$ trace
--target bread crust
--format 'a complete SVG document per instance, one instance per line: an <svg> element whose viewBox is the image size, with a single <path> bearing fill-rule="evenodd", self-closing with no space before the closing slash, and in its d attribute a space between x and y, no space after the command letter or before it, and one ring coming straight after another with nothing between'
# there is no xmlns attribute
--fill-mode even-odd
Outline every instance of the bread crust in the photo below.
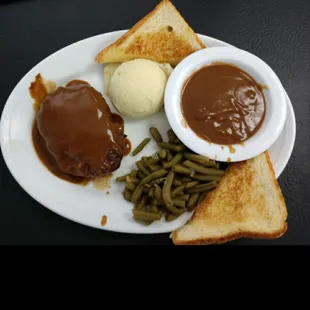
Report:
<svg viewBox="0 0 310 310"><path fill-rule="evenodd" d="M198 35L195 33L184 19L180 13L171 2L172 1L166 0L162 0L154 9L141 19L128 31L120 38L115 42L108 46L102 50L96 55L95 60L98 63L103 63L104 61L103 59L105 54L110 50L118 47L124 43L129 37L134 36L137 31L150 19L152 18L161 7L165 5L169 5L178 16L183 19L185 24L196 40L199 44L201 48L205 48L206 47L203 42L199 39ZM151 60L156 60L155 58Z"/></svg>

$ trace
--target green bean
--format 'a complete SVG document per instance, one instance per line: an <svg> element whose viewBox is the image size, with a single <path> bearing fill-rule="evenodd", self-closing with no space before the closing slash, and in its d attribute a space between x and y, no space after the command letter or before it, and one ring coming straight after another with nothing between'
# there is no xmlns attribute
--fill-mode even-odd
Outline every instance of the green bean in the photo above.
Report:
<svg viewBox="0 0 310 310"><path fill-rule="evenodd" d="M214 189L217 185L219 183L212 181L214 182L212 182L205 184L200 185L192 188L191 189L187 189L186 192L191 194L195 193L199 193Z"/></svg>
<svg viewBox="0 0 310 310"><path fill-rule="evenodd" d="M189 201L190 197L190 194L185 194L181 196L177 196L176 199L181 200L186 202Z"/></svg>
<svg viewBox="0 0 310 310"><path fill-rule="evenodd" d="M190 168L199 173L209 175L217 176L221 176L225 173L224 172L223 170L214 169L210 168L206 168L200 165L194 163L188 160L187 160L182 164L188 168Z"/></svg>
<svg viewBox="0 0 310 310"><path fill-rule="evenodd" d="M141 181L140 186L141 184L141 186L149 183L155 179L157 179L161 178L167 174L168 172L167 170L163 169L156 171L147 176L142 180Z"/></svg>
<svg viewBox="0 0 310 310"><path fill-rule="evenodd" d="M182 208L186 208L186 202L182 200L178 199L173 199L173 204L178 207Z"/></svg>
<svg viewBox="0 0 310 310"><path fill-rule="evenodd" d="M167 132L168 140L169 138L169 143L175 143L175 142L177 138L175 134L172 129L169 129Z"/></svg>
<svg viewBox="0 0 310 310"><path fill-rule="evenodd" d="M151 206L151 212L154 213L159 213L158 206L154 204L154 205Z"/></svg>
<svg viewBox="0 0 310 310"><path fill-rule="evenodd" d="M139 210L133 209L133 215L134 219L139 221L146 222L158 221L161 219L161 215L159 213L147 212Z"/></svg>
<svg viewBox="0 0 310 310"><path fill-rule="evenodd" d="M130 202L131 202L132 194L130 191L126 190L125 190L123 194L125 199L126 200Z"/></svg>
<svg viewBox="0 0 310 310"><path fill-rule="evenodd" d="M152 139L148 138L145 138L135 149L132 153L132 156L135 156L141 152L144 148L150 141Z"/></svg>
<svg viewBox="0 0 310 310"><path fill-rule="evenodd" d="M130 183L139 184L140 182L140 180L139 179L135 177L127 176L126 179L126 183Z"/></svg>
<svg viewBox="0 0 310 310"><path fill-rule="evenodd" d="M173 198L179 195L180 195L181 192L185 190L186 186L185 184L183 185L182 185L174 189L171 193L171 197Z"/></svg>
<svg viewBox="0 0 310 310"><path fill-rule="evenodd" d="M154 195L156 199L160 202L162 199L162 189L156 184L155 186L155 190Z"/></svg>
<svg viewBox="0 0 310 310"><path fill-rule="evenodd" d="M171 194L171 187L173 182L174 176L174 172L172 171L171 170L168 174L167 178L165 181L163 188L163 200L168 209L169 209L170 206L174 206L173 205Z"/></svg>
<svg viewBox="0 0 310 310"><path fill-rule="evenodd" d="M141 180L146 176L140 171L137 172L137 177Z"/></svg>
<svg viewBox="0 0 310 310"><path fill-rule="evenodd" d="M184 154L184 158L191 161L197 162L201 164L203 164L209 162L210 160L209 158L204 156L198 155L191 153L185 152Z"/></svg>
<svg viewBox="0 0 310 310"><path fill-rule="evenodd" d="M162 142L163 140L161 135L157 129L158 128L152 127L150 129L150 133L153 139L158 143Z"/></svg>
<svg viewBox="0 0 310 310"><path fill-rule="evenodd" d="M132 170L130 174L128 175L131 177L137 177L137 172L139 171L135 170Z"/></svg>
<svg viewBox="0 0 310 310"><path fill-rule="evenodd" d="M182 181L180 180L174 179L173 183L174 184L172 185L177 187L182 185Z"/></svg>
<svg viewBox="0 0 310 310"><path fill-rule="evenodd" d="M150 182L149 184L150 186L154 186L155 184L159 184L164 182L166 179L167 178L159 178L157 179L156 179Z"/></svg>
<svg viewBox="0 0 310 310"><path fill-rule="evenodd" d="M166 149L162 149L161 151L160 149L159 156L161 159L165 159L167 155L167 150Z"/></svg>
<svg viewBox="0 0 310 310"><path fill-rule="evenodd" d="M138 167L139 171L140 171L146 176L151 174L151 172L143 165L142 161L138 161L137 163L136 161L136 166Z"/></svg>
<svg viewBox="0 0 310 310"><path fill-rule="evenodd" d="M127 183L125 188L127 188L125 189L131 192L133 192L135 190L136 186L134 183Z"/></svg>
<svg viewBox="0 0 310 310"><path fill-rule="evenodd" d="M192 177L195 179L201 181L219 181L223 178L221 176L205 175L200 174L196 174Z"/></svg>
<svg viewBox="0 0 310 310"><path fill-rule="evenodd" d="M166 222L171 222L175 220L181 216L182 214L177 215L173 214L166 214L165 218Z"/></svg>
<svg viewBox="0 0 310 310"><path fill-rule="evenodd" d="M150 172L154 172L162 168L161 167L160 165L149 165L148 168L152 171Z"/></svg>
<svg viewBox="0 0 310 310"><path fill-rule="evenodd" d="M209 192L210 191L204 191L206 192L202 192L200 195L196 205L198 206L199 205L205 200Z"/></svg>
<svg viewBox="0 0 310 310"><path fill-rule="evenodd" d="M175 152L181 152L185 150L185 146L183 145L177 145L170 143L160 142L162 143L158 143L159 147L166 149L171 150Z"/></svg>
<svg viewBox="0 0 310 310"><path fill-rule="evenodd" d="M184 153L184 157L188 160L195 162L207 167L212 167L218 169L219 169L219 166L215 161L211 160L207 157L190 153Z"/></svg>
<svg viewBox="0 0 310 310"><path fill-rule="evenodd" d="M167 152L166 160L169 162L170 161L173 159L173 155L171 154L170 150L166 150Z"/></svg>
<svg viewBox="0 0 310 310"><path fill-rule="evenodd" d="M193 210L195 207L197 203L198 199L200 195L199 193L195 193L191 195L187 205L187 207L189 211L193 211Z"/></svg>
<svg viewBox="0 0 310 310"><path fill-rule="evenodd" d="M132 195L132 198L131 199L134 204L136 204L139 200L143 194L144 193L144 189L143 184L142 186L141 184L137 186Z"/></svg>
<svg viewBox="0 0 310 310"><path fill-rule="evenodd" d="M121 176L116 178L116 182L126 182L126 179L128 175L123 175L125 176Z"/></svg>
<svg viewBox="0 0 310 310"><path fill-rule="evenodd" d="M176 165L175 165L171 168L173 172L174 171L176 173L186 175L191 175L193 171L194 170L188 169L188 168L178 164Z"/></svg>
<svg viewBox="0 0 310 310"><path fill-rule="evenodd" d="M195 181L193 182L188 183L185 185L185 189L189 189L194 187L200 184L198 183L200 182Z"/></svg>
<svg viewBox="0 0 310 310"><path fill-rule="evenodd" d="M137 210L139 210L143 209L146 205L148 200L148 196L146 195L144 195L141 200L137 203L135 207L136 207Z"/></svg>
<svg viewBox="0 0 310 310"><path fill-rule="evenodd" d="M171 161L164 163L164 165L163 165L165 169L168 169L177 164L180 162L181 162L181 161L183 157L183 153L179 153L175 155Z"/></svg>
<svg viewBox="0 0 310 310"><path fill-rule="evenodd" d="M153 198L155 193L155 189L156 188L152 187L149 192L148 195L148 196Z"/></svg>

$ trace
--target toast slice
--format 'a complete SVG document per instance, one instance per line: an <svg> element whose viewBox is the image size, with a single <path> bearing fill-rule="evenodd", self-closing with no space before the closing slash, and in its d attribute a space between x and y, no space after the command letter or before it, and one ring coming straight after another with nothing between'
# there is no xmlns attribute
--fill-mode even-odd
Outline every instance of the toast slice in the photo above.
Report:
<svg viewBox="0 0 310 310"><path fill-rule="evenodd" d="M172 3L168 0L162 0L154 9L137 23L117 41L105 48L97 54L95 61L98 63L123 62L139 58L149 59L161 63L168 63L172 65L176 65L187 56L196 51L206 47L183 18Z"/></svg>
<svg viewBox="0 0 310 310"><path fill-rule="evenodd" d="M170 235L175 245L198 245L219 244L241 238L254 238L275 239L281 237L287 230L287 211L285 201L275 176L268 152L266 152L253 159L238 163L234 163L230 165L217 188L207 196L206 200L199 205L188 222L181 228L175 231Z"/></svg>

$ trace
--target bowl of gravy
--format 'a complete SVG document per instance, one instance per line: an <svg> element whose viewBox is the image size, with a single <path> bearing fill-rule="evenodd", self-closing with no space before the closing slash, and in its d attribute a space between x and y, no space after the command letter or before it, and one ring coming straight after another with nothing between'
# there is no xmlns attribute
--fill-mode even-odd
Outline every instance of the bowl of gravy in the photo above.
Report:
<svg viewBox="0 0 310 310"><path fill-rule="evenodd" d="M186 58L175 68L168 81L165 94L165 110L169 123L178 137L185 145L198 154L206 156L212 159L224 162L242 161L256 156L265 151L276 141L284 127L287 113L287 103L281 82L275 73L263 60L248 52L232 47L217 47L215 48L207 48L194 53Z"/></svg>

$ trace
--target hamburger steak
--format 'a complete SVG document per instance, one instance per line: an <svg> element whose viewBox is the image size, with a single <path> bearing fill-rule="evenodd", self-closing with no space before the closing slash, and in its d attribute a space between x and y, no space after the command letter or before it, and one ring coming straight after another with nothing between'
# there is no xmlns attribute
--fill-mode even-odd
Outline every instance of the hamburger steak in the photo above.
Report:
<svg viewBox="0 0 310 310"><path fill-rule="evenodd" d="M69 82L65 87L59 87L53 92L47 95L40 105L36 120L38 130L45 143L46 148L54 158L62 172L78 177L91 178L108 175L119 168L124 155L126 141L124 134L124 122L121 116L112 113L103 96L86 82L77 80Z"/></svg>

